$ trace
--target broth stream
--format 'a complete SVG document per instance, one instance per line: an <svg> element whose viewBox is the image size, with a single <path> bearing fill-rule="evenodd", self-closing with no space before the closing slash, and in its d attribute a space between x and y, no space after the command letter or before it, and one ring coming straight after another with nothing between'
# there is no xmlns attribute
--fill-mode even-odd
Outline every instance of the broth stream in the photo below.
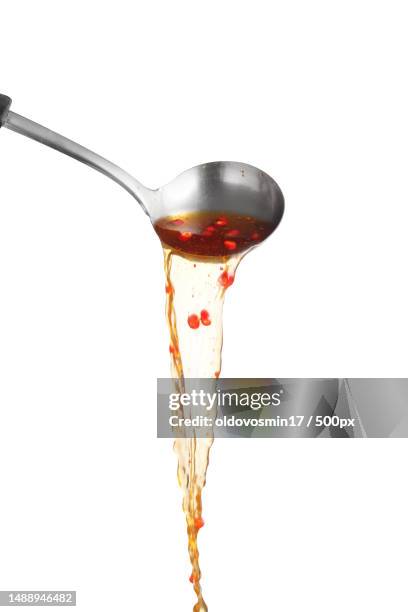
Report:
<svg viewBox="0 0 408 612"><path fill-rule="evenodd" d="M233 284L237 267L245 253L272 233L274 227L251 217L247 217L217 213L196 213L188 215L161 219L154 226L162 242L164 253L164 265L166 281L166 314L170 337L171 370L178 393L182 393L185 388L185 378L218 378L221 368L222 332L222 314L225 292ZM208 608L202 594L197 536L204 523L202 516L202 490L205 484L210 451L213 441L213 434L210 428L206 437L189 438L177 437L173 446L178 458L178 478L183 494L183 508L187 521L188 548L192 569L190 579L197 597L193 612L206 612ZM183 408L182 416L189 417L188 408Z"/></svg>

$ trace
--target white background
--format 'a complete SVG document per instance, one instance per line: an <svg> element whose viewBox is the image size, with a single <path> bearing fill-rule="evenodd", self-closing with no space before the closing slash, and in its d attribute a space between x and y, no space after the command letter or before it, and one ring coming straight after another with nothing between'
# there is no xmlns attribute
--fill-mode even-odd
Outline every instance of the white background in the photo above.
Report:
<svg viewBox="0 0 408 612"><path fill-rule="evenodd" d="M224 376L406 376L407 157L406 21L403 1L212 1L12 1L2 7L0 91L13 97L13 109L88 146L127 169L148 186L158 187L186 168L205 161L231 159L254 164L272 175L285 191L287 210L277 234L244 261L225 307ZM146 217L127 193L100 174L3 128L0 133L0 545L0 589L77 589L80 612L179 611L192 609L184 523L171 442L155 439L155 378L169 373L161 249ZM212 612L259 610L314 611L406 610L407 490L406 484L407 446L406 440L314 441L223 441L214 444L204 504L206 527L200 536L205 595Z"/></svg>

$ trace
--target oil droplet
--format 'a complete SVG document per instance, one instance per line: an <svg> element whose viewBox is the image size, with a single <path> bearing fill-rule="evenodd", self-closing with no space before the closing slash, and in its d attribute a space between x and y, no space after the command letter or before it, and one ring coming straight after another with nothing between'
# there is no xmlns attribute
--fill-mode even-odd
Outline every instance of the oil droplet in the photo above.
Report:
<svg viewBox="0 0 408 612"><path fill-rule="evenodd" d="M200 325L200 321L199 317L195 314L191 314L188 318L188 325L193 329L198 329L199 325Z"/></svg>

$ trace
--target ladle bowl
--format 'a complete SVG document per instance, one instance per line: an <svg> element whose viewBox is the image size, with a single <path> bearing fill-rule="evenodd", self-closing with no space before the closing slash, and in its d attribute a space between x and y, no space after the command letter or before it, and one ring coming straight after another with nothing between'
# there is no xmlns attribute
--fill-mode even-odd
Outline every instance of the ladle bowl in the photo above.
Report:
<svg viewBox="0 0 408 612"><path fill-rule="evenodd" d="M90 150L28 119L10 111L11 99L7 96L0 94L0 125L44 144L78 160L101 172L125 188L138 202L153 224L160 218L197 212L220 212L251 216L268 223L272 229L276 228L282 217L284 209L284 199L278 184L264 172L253 166L236 162L224 161L201 164L183 172L169 183L158 189L149 189L124 170Z"/></svg>
<svg viewBox="0 0 408 612"><path fill-rule="evenodd" d="M221 212L252 216L276 226L282 218L284 207L284 201L282 193L276 182L264 172L253 166L241 163L228 161L222 161L202 164L185 171L170 182L157 191L158 198L151 210L153 220L165 216L175 215L181 212L187 213L198 212Z"/></svg>

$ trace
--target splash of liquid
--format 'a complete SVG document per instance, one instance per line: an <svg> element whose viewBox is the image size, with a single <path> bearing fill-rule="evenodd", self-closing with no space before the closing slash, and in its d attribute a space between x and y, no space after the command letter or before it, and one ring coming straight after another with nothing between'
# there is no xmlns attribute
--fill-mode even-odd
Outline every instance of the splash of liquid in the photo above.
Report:
<svg viewBox="0 0 408 612"><path fill-rule="evenodd" d="M185 392L185 378L217 378L221 369L222 327L222 314L224 297L226 288L219 279L226 274L231 278L239 261L239 256L229 259L227 263L213 262L195 262L176 253L170 249L164 248L167 295L166 311L170 337L171 366L178 393ZM212 430L208 430L206 437L196 437L192 438L176 437L174 448L178 458L178 480L183 492L183 508L187 522L188 548L192 569L190 578L197 596L197 602L193 612L205 612L207 607L204 601L200 582L201 576L197 536L204 523L202 516L202 490L205 484L210 449L213 442ZM183 416L189 418L188 409L184 407Z"/></svg>
<svg viewBox="0 0 408 612"><path fill-rule="evenodd" d="M175 218L160 219L154 226L163 243L166 284L166 314L170 337L171 370L178 394L185 391L186 378L218 378L221 370L222 331L222 312L226 290L233 284L237 267L245 253L273 231L273 227L254 218L213 213L196 213ZM197 597L193 612L208 612L202 593L198 543L198 534L204 523L202 515L202 491L205 484L210 451L213 441L213 433L210 427L204 437L177 437L173 446L178 458L178 480L183 492L183 507L187 524L188 548L192 570L190 579ZM188 408L182 408L182 416L188 418Z"/></svg>

